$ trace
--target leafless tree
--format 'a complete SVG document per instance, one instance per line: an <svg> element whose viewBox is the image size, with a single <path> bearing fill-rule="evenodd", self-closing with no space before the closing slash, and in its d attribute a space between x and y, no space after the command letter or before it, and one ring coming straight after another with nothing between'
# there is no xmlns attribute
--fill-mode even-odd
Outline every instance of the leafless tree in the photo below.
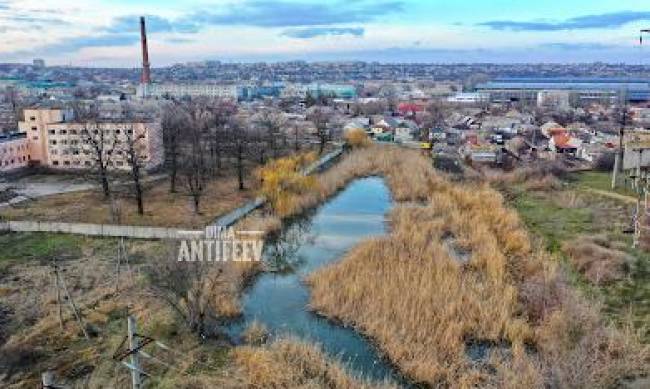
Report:
<svg viewBox="0 0 650 389"><path fill-rule="evenodd" d="M446 123L446 118L449 111L449 107L443 102L439 100L434 100L427 106L426 111L425 125L431 127L443 127Z"/></svg>
<svg viewBox="0 0 650 389"><path fill-rule="evenodd" d="M225 127L228 123L230 119L236 112L236 106L228 101L219 100L210 102L208 108L209 108L211 123L210 151L213 161L213 165L218 171L222 168L223 146Z"/></svg>
<svg viewBox="0 0 650 389"><path fill-rule="evenodd" d="M304 137L306 130L304 123L293 122L290 126L291 134L291 140L294 152L299 152L301 148L302 142L304 141Z"/></svg>
<svg viewBox="0 0 650 389"><path fill-rule="evenodd" d="M275 109L271 109L270 108L262 111L254 116L253 120L255 124L259 129L266 143L272 152L273 158L277 158L280 156L281 142L284 133L283 130L286 124L286 119L283 113Z"/></svg>
<svg viewBox="0 0 650 389"><path fill-rule="evenodd" d="M332 115L331 111L325 107L317 106L312 108L307 117L314 125L316 129L317 136L319 140L319 154L323 153L325 145L329 139L329 130L327 125Z"/></svg>
<svg viewBox="0 0 650 389"><path fill-rule="evenodd" d="M114 131L105 131L98 121L98 113L95 106L85 106L78 104L73 107L76 119L81 123L80 135L83 143L82 152L89 154L92 162L91 171L98 181L100 182L105 199L110 199L111 195L110 180L110 171L118 144L118 139Z"/></svg>
<svg viewBox="0 0 650 389"><path fill-rule="evenodd" d="M118 142L118 155L125 156L126 163L128 166L133 185L133 191L139 216L144 214L144 190L142 181L146 166L146 133L139 128L133 125L137 120L131 106L123 103L122 110L126 124L123 129L119 130L120 133L116 135Z"/></svg>
<svg viewBox="0 0 650 389"><path fill-rule="evenodd" d="M215 307L216 298L215 289L222 280L224 272L212 262L195 261L191 262L185 261L180 262L173 258L174 250L170 248L165 260L157 262L148 268L147 272L150 280L150 291L157 297L164 301L183 319L190 330L196 334L203 337L212 335L214 331L210 329L209 322L218 319Z"/></svg>
<svg viewBox="0 0 650 389"><path fill-rule="evenodd" d="M190 119L184 135L184 140L186 143L186 149L181 155L181 173L184 179L184 182L193 201L195 213L199 214L200 200L204 190L206 181L208 177L208 165L206 155L206 149L204 139L205 130L209 119L209 113L205 105L200 101L193 101L188 103L189 119Z"/></svg>
<svg viewBox="0 0 650 389"><path fill-rule="evenodd" d="M180 103L174 101L167 105L164 110L162 116L161 123L163 134L163 139L165 150L165 158L169 169L170 183L170 192L175 193L177 189L176 187L179 165L179 160L182 147L183 133L190 120L186 110Z"/></svg>
<svg viewBox="0 0 650 389"><path fill-rule="evenodd" d="M253 156L253 150L251 146L255 139L254 135L245 119L240 117L232 117L227 126L227 138L229 146L229 154L234 160L238 178L238 186L239 190L245 190L245 178L244 180L246 162Z"/></svg>
<svg viewBox="0 0 650 389"><path fill-rule="evenodd" d="M434 128L443 128L446 124L446 118L449 113L450 109L445 103L439 100L433 100L427 107L426 111L423 116L422 127L424 131ZM421 134L421 139L426 139L427 134Z"/></svg>
<svg viewBox="0 0 650 389"><path fill-rule="evenodd" d="M144 144L145 134L135 130L130 125L125 129L124 140L121 144L121 153L126 156L126 160L129 167L137 206L138 214L143 216L144 212L143 193L142 177L145 167L145 162L143 158L144 148L146 147Z"/></svg>
<svg viewBox="0 0 650 389"><path fill-rule="evenodd" d="M388 108L388 101L381 99L383 100L378 100L365 103L360 105L360 110L362 114L366 116L370 115L374 115L383 114Z"/></svg>

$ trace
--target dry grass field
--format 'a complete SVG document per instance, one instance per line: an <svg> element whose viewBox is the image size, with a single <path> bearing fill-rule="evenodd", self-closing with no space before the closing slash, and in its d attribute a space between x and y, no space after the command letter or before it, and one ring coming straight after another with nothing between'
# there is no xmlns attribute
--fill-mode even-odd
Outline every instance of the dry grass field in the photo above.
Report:
<svg viewBox="0 0 650 389"><path fill-rule="evenodd" d="M406 204L396 207L390 217L392 230L387 237L370 240L351 250L343 260L310 276L313 309L354 326L370 337L403 372L417 381L444 387L611 387L625 377L648 373L650 355L633 334L610 326L602 317L597 306L586 300L570 286L556 260L532 244L515 211L506 208L500 194L485 184L467 185L451 183L433 170L428 160L416 152L389 148L370 148L353 153L320 179L321 190L296 205L297 210L304 209L341 187L352 178L370 174L384 175L395 199ZM476 344L486 352L484 357L475 357ZM464 261L459 253L470 253L469 261Z"/></svg>
<svg viewBox="0 0 650 389"><path fill-rule="evenodd" d="M289 339L267 344L263 329L253 325L248 332L248 345L233 347L222 341L205 340L191 332L170 306L150 292L147 268L165 260L168 247L157 242L135 241L128 244L132 272L122 269L118 293L116 287L114 252L118 241L111 239L86 238L66 235L46 236L35 234L0 234L0 281L0 311L3 315L0 324L0 386L7 388L39 387L41 371L53 370L58 384L82 388L122 388L131 385L128 370L111 358L126 334L126 313L136 317L140 333L150 336L170 347L168 351L150 344L144 349L157 360L142 358L143 369L153 376L146 381L146 387L175 388L274 388L297 387L330 388L366 388L368 384L350 377L337 361L329 359L315 346ZM257 270L248 263L228 263L214 269L220 272L222 281L216 284L208 300L220 317L229 318L240 313L239 297L248 277ZM57 299L49 263L52 257L58 258L62 274L91 339L85 339L66 301L62 307L63 323L59 323ZM6 244L20 243L22 250L11 250ZM52 244L43 244L41 238L48 238Z"/></svg>
<svg viewBox="0 0 650 389"><path fill-rule="evenodd" d="M252 176L248 179L246 191L239 191L236 175L231 172L208 182L204 190L199 215L194 212L190 197L185 193L179 177L178 193L170 193L168 179L146 184L144 205L145 215L138 215L134 199L127 194L123 186L116 196L121 214L121 224L187 228L201 228L219 216L254 198L258 183ZM53 195L0 209L0 216L13 220L30 220L97 223L113 223L110 206L99 191L85 191Z"/></svg>
<svg viewBox="0 0 650 389"><path fill-rule="evenodd" d="M507 208L501 195L485 183L453 183L432 168L430 160L415 150L373 146L348 152L338 164L317 178L318 185L299 195L282 215L251 215L240 226L271 231L281 227L281 219L297 215L321 203L358 176L383 175L397 204L390 215L390 234L361 243L338 262L309 276L313 310L352 326L368 336L400 370L414 380L434 387L539 388L593 388L616 387L623 379L649 373L650 354L631 327L610 325L597 305L577 291L555 253L534 242L515 211ZM168 259L165 248L153 242L140 242L129 247L134 274L123 274L119 293L115 293L115 240L83 238L59 235L42 240L32 234L0 234L0 307L9 321L0 322L0 384L8 388L37 387L40 373L51 367L60 381L75 387L103 388L129 386L128 372L110 357L126 333L126 313L136 316L142 332L170 346L172 350L146 349L168 365L151 360L144 361L144 367L154 375L147 385L162 388L356 388L377 387L350 376L341 365L311 344L289 339L267 342L263 326L254 324L246 333L247 345L234 347L216 339L206 340L191 332L180 317L164 302L151 293L146 269ZM248 278L259 269L237 266L219 268L220 280L205 300L222 319L236 316L240 311L239 298ZM47 262L52 255L64 257L65 278L91 334L86 342L69 310L65 311L63 327L59 325L55 295ZM602 260L588 261L584 255L593 252L604 258L613 248L591 240L574 253L587 274L603 274ZM183 206L191 210L188 199L183 197ZM61 207L73 213L70 203Z"/></svg>

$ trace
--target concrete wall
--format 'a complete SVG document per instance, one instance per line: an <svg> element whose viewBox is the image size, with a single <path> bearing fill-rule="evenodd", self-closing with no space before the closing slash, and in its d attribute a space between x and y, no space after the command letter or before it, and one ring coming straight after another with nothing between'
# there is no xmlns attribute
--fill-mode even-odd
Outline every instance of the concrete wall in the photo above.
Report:
<svg viewBox="0 0 650 389"><path fill-rule="evenodd" d="M76 223L45 222L35 221L7 221L5 222L0 222L0 231L21 232L44 232L76 234L90 236L117 237L126 237L140 239L188 239L204 233L204 231L186 230L159 227L137 226L129 226L98 224Z"/></svg>

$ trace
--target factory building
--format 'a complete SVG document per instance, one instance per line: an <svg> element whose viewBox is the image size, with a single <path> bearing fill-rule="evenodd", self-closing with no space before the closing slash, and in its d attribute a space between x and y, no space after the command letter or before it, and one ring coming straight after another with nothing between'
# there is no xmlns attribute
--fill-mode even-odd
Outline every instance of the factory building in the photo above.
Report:
<svg viewBox="0 0 650 389"><path fill-rule="evenodd" d="M534 77L530 78L500 78L477 85L475 90L489 94L491 102L523 102L533 104L537 104L539 92L543 92L542 97L548 96L553 92L563 91L568 93L574 101L582 103L597 101L606 101L613 102L623 96L630 102L650 101L650 81L639 79L589 78L575 78L565 77L555 78Z"/></svg>

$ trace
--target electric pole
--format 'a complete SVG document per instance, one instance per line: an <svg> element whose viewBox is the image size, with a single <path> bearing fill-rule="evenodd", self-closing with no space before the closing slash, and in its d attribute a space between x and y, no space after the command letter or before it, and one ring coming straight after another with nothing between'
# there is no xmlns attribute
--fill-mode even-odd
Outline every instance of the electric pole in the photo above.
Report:
<svg viewBox="0 0 650 389"><path fill-rule="evenodd" d="M148 356L141 350L146 346L154 341L154 339L146 336L138 335L137 330L136 319L132 316L128 314L127 321L127 326L128 334L125 336L112 357L115 361L122 363L131 371L132 385L132 389L140 389L142 386L143 379L150 376L147 372L143 371L140 365L139 355ZM129 362L124 361L128 356Z"/></svg>
<svg viewBox="0 0 650 389"><path fill-rule="evenodd" d="M141 386L140 368L139 365L138 351L131 353L130 358L132 382L132 389L139 389ZM128 336L129 346L130 350L138 350L138 342L136 336L136 322L134 316L128 315Z"/></svg>
<svg viewBox="0 0 650 389"><path fill-rule="evenodd" d="M619 103L618 121L620 125L619 132L619 149L616 155L613 168L612 175L611 188L613 191L616 187L617 181L617 177L618 173L623 171L624 148L624 138L625 128L627 124L628 114L627 99L627 95L625 91L623 91L620 96Z"/></svg>

